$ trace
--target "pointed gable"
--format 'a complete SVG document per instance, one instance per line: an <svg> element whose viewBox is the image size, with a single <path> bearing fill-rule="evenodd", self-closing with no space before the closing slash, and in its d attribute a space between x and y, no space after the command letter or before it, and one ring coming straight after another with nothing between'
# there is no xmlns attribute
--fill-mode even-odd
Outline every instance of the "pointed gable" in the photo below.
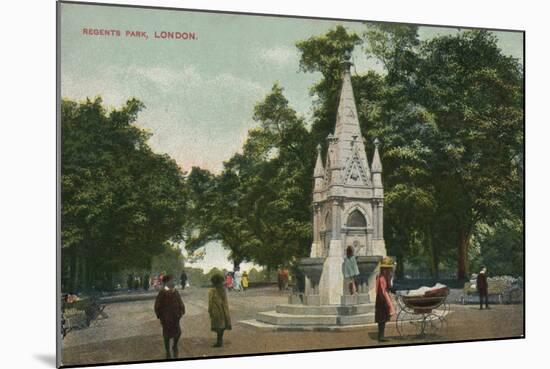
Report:
<svg viewBox="0 0 550 369"><path fill-rule="evenodd" d="M342 84L337 113L334 136L337 140L336 149L340 163L345 184L355 185L372 186L371 175L367 157L361 132L351 79L350 69L351 63L348 56L343 63L344 69L342 75Z"/></svg>

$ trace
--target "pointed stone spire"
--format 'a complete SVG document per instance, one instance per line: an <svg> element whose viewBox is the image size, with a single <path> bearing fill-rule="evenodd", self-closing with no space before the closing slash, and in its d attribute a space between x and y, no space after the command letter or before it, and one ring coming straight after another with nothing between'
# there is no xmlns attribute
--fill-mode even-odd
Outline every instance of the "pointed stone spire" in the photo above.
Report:
<svg viewBox="0 0 550 369"><path fill-rule="evenodd" d="M325 174L325 170L322 163L321 152L321 146L322 145L318 144L317 149L317 156L316 163L314 171L314 178L323 178Z"/></svg>
<svg viewBox="0 0 550 369"><path fill-rule="evenodd" d="M383 188L381 176L382 170L382 165L380 157L379 152L380 141L376 137L374 141L375 149L371 167L373 180L373 184L375 188Z"/></svg>
<svg viewBox="0 0 550 369"><path fill-rule="evenodd" d="M314 178L314 201L316 200L315 197L315 193L321 192L324 188L324 184L325 170L322 163L321 152L321 146L320 143L317 147L317 156L316 163L313 176Z"/></svg>
<svg viewBox="0 0 550 369"><path fill-rule="evenodd" d="M342 74L342 84L337 112L336 124L334 132L334 136L338 141L336 150L339 161L339 165L345 172L347 167L352 166L352 156L357 156L363 167L366 172L365 175L369 178L371 176L365 149L357 112L351 79L350 68L352 64L350 60L352 54L346 53L344 60L341 64L343 69Z"/></svg>

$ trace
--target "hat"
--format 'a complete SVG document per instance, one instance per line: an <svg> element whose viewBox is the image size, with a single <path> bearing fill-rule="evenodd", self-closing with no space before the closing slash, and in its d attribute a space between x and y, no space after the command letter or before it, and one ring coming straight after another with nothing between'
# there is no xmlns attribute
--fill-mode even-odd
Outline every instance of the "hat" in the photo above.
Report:
<svg viewBox="0 0 550 369"><path fill-rule="evenodd" d="M385 256L380 262L379 267L382 268L393 268L395 263L394 262L392 258L388 256Z"/></svg>
<svg viewBox="0 0 550 369"><path fill-rule="evenodd" d="M224 279L224 278L221 274L215 273L211 278L211 282L214 286L219 285L223 285Z"/></svg>

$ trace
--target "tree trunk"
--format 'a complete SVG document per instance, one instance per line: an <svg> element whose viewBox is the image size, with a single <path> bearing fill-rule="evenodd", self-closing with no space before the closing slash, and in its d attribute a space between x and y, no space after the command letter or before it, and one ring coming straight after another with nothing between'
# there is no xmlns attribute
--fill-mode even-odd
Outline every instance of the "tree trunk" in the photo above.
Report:
<svg viewBox="0 0 550 369"><path fill-rule="evenodd" d="M467 272L467 253L470 240L470 233L466 231L461 230L459 234L458 243L458 263L457 278L460 280L465 280Z"/></svg>
<svg viewBox="0 0 550 369"><path fill-rule="evenodd" d="M233 262L233 266L235 271L238 270L240 270L240 265L242 261L240 260L234 260Z"/></svg>
<svg viewBox="0 0 550 369"><path fill-rule="evenodd" d="M82 256L81 261L82 279L81 277L82 282L80 286L80 290L83 291L87 291L89 284L89 277L86 262L86 258Z"/></svg>
<svg viewBox="0 0 550 369"><path fill-rule="evenodd" d="M439 279L440 274L438 273L440 272L439 267L439 260L440 262L439 254L438 252L434 250L433 260L434 274L435 279Z"/></svg>
<svg viewBox="0 0 550 369"><path fill-rule="evenodd" d="M426 243L427 243L430 256L430 274L432 278L436 278L436 280L439 276L439 272L438 268L439 260L437 253L434 248L433 246L432 237L430 236L430 232L429 230L425 233L427 234L426 239Z"/></svg>
<svg viewBox="0 0 550 369"><path fill-rule="evenodd" d="M397 258L396 279L402 280L404 277L404 258L402 254L396 256Z"/></svg>
<svg viewBox="0 0 550 369"><path fill-rule="evenodd" d="M80 277L80 258L77 251L74 256L74 266L73 271L71 276L72 282L71 286L72 286L71 290L70 292L74 294L78 291L79 287Z"/></svg>

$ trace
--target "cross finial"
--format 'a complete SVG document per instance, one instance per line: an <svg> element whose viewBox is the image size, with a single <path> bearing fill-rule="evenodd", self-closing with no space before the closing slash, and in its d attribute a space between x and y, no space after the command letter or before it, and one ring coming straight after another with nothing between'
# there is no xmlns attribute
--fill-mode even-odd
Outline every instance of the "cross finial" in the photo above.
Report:
<svg viewBox="0 0 550 369"><path fill-rule="evenodd" d="M344 66L345 70L349 71L350 68L353 63L349 60L351 60L351 52L350 50L346 50L344 53L343 57L343 61L340 63Z"/></svg>

